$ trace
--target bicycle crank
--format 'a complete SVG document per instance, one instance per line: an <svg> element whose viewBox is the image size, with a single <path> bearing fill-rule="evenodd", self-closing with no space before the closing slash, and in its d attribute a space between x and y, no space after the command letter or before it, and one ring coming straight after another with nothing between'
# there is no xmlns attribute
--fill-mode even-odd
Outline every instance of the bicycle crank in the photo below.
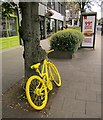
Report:
<svg viewBox="0 0 103 120"><path fill-rule="evenodd" d="M49 80L45 83L47 84L47 88L50 90L54 89L53 88L53 85L51 81Z"/></svg>

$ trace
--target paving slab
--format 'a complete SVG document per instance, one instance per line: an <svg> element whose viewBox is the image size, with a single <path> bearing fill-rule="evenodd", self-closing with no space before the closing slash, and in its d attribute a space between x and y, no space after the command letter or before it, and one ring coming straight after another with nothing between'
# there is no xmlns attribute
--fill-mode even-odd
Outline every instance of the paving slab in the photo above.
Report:
<svg viewBox="0 0 103 120"><path fill-rule="evenodd" d="M96 101L97 97L97 93L93 91L88 91L90 90L86 91L80 91L80 90L76 92L76 99L79 100L93 101L97 102Z"/></svg>
<svg viewBox="0 0 103 120"><path fill-rule="evenodd" d="M93 114L95 114L95 116L98 115L96 116L101 117L101 103L93 102L87 102L86 105L86 114L90 114L88 115Z"/></svg>
<svg viewBox="0 0 103 120"><path fill-rule="evenodd" d="M74 59L57 59L51 59L51 60L57 67L60 73L62 80L62 85L59 89L54 87L54 91L52 91L49 95L49 99L46 107L41 111L37 111L31 108L27 101L28 100L20 101L18 98L19 95L21 90L17 87L21 85L18 81L17 83L18 79L21 83L21 79L23 75L23 61L22 56L23 48L20 47L17 51L17 49L12 51L10 55L8 53L10 52L6 51L5 50L4 58L8 58L7 60L5 59L2 60L5 61L3 65L4 70L3 71L3 88L5 88L6 92L4 92L3 99L3 117L10 118L14 118L12 117L19 118L70 118L96 118L101 117L101 101L100 103L101 95L101 37L99 33L98 33L96 37L96 48L95 50L88 48L84 48L77 51L73 58ZM42 47L46 50L50 49L50 47L49 43L46 39L41 41L41 43ZM11 87L13 86L12 85L17 82L16 86ZM8 63L9 67L6 67ZM10 87L10 89L6 89ZM13 58L12 60L10 59ZM16 66L13 65L15 64Z"/></svg>
<svg viewBox="0 0 103 120"><path fill-rule="evenodd" d="M73 112L71 113L76 112L80 113L85 114L85 107L86 101L82 101L73 99L68 99L70 98L66 99L65 98L63 106L63 110L67 110L69 112Z"/></svg>
<svg viewBox="0 0 103 120"><path fill-rule="evenodd" d="M17 82L21 79L23 78L24 74L24 61L22 56L23 52L23 47L21 46L17 46L19 47L15 47L7 50L2 51L2 53L1 52L0 54L2 54L2 90L3 93Z"/></svg>

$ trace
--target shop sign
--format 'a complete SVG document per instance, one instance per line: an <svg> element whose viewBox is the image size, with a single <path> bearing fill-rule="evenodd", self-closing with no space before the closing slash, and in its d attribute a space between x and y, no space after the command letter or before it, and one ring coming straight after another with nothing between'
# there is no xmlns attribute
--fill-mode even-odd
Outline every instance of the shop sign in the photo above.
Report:
<svg viewBox="0 0 103 120"><path fill-rule="evenodd" d="M82 41L81 47L87 47L94 48L95 44L95 37L96 23L96 13L83 13L81 17L82 17L82 23L81 30L84 35L84 36L83 43Z"/></svg>

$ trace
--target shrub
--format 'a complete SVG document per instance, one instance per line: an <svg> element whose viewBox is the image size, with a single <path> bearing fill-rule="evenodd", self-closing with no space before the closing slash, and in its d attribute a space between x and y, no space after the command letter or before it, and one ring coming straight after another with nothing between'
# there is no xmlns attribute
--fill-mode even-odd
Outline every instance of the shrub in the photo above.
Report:
<svg viewBox="0 0 103 120"><path fill-rule="evenodd" d="M50 43L51 49L54 49L56 51L69 51L75 53L73 52L77 51L80 46L81 43L83 39L83 34L80 32L74 29L68 29L59 31L58 32L53 34L50 38Z"/></svg>
<svg viewBox="0 0 103 120"><path fill-rule="evenodd" d="M67 28L72 29L73 29L77 30L81 32L81 27L75 26L70 26Z"/></svg>

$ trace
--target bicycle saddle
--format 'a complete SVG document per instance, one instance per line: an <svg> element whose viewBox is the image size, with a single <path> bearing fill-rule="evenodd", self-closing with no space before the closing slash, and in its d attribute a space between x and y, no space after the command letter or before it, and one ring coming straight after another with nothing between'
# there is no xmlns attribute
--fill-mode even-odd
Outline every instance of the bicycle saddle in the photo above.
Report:
<svg viewBox="0 0 103 120"><path fill-rule="evenodd" d="M40 64L41 63L38 63L33 65L32 64L31 69L35 69L33 68L38 69L40 65Z"/></svg>

